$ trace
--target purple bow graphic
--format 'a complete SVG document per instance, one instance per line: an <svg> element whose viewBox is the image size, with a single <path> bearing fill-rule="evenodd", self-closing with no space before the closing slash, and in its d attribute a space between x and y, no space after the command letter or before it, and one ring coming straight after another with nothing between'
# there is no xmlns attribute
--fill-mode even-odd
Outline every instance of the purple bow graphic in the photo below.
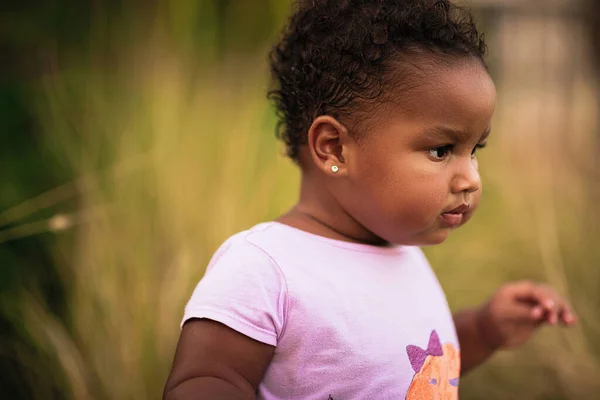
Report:
<svg viewBox="0 0 600 400"><path fill-rule="evenodd" d="M427 349L423 349L417 346L412 345L408 345L406 349L413 369L417 374L420 371L425 361L427 356L442 356L443 352L441 344L437 333L433 330L430 337Z"/></svg>

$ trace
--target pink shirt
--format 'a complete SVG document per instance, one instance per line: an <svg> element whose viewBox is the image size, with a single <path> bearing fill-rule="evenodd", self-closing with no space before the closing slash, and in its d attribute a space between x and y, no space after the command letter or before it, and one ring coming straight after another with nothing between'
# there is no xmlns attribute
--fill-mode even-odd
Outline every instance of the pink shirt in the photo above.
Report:
<svg viewBox="0 0 600 400"><path fill-rule="evenodd" d="M228 239L215 254L186 307L183 321L192 318L206 318L220 322L249 337L276 347L274 356L259 388L258 398L267 400L284 399L311 400L456 399L460 365L459 348L453 321L443 292L420 248L403 246L384 248L323 238L276 222L262 223Z"/></svg>

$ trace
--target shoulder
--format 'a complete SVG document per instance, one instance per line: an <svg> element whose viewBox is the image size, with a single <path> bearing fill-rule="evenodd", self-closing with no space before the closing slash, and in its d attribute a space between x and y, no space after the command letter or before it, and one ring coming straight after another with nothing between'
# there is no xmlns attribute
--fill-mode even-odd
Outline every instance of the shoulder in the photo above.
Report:
<svg viewBox="0 0 600 400"><path fill-rule="evenodd" d="M254 339L274 346L283 329L287 307L287 283L278 265L267 252L251 242L253 234L260 231L262 227L258 226L234 235L225 241L212 257L204 275L194 290L185 310L183 322L191 318L205 318L214 320L230 327Z"/></svg>
<svg viewBox="0 0 600 400"><path fill-rule="evenodd" d="M300 247L306 248L306 241L302 241L300 236L277 223L271 222L265 222L256 225L247 230L237 233L226 240L220 247L214 255L211 264L218 260L226 254L228 258L234 255L249 256L252 260L259 259L273 261L296 251ZM298 245L302 242L302 246Z"/></svg>
<svg viewBox="0 0 600 400"><path fill-rule="evenodd" d="M257 254L268 257L270 252L264 246L277 237L273 230L273 226L269 223L262 223L252 227L249 229L239 232L231 236L223 242L213 256L213 260L219 259L226 254L234 254L238 253Z"/></svg>
<svg viewBox="0 0 600 400"><path fill-rule="evenodd" d="M268 223L261 223L247 230L235 234L227 239L217 250L212 257L207 267L206 272L207 276L213 269L236 269L243 273L256 273L262 271L279 274L279 268L272 256L268 248L265 244L269 244L273 237L273 233L269 232L270 226Z"/></svg>

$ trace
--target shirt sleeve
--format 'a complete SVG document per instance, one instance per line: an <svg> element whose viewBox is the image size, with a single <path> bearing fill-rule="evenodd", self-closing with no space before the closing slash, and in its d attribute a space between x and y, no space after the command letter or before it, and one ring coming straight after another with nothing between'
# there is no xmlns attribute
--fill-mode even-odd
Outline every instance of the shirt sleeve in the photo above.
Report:
<svg viewBox="0 0 600 400"><path fill-rule="evenodd" d="M284 328L287 303L287 287L281 270L268 254L256 246L246 241L240 242L228 244L217 252L211 261L204 276L196 287L186 307L182 325L191 318L205 318L219 322L255 340L275 346Z"/></svg>

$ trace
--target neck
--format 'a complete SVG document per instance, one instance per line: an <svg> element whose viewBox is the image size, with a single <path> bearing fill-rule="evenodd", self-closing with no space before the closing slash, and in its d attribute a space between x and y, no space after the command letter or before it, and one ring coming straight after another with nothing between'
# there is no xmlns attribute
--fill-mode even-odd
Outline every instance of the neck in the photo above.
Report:
<svg viewBox="0 0 600 400"><path fill-rule="evenodd" d="M288 213L281 216L277 221L311 233L336 240L381 246L386 246L390 244L378 237L367 229L350 215L340 204L331 193L324 177L317 171L303 171L301 183L300 200Z"/></svg>

